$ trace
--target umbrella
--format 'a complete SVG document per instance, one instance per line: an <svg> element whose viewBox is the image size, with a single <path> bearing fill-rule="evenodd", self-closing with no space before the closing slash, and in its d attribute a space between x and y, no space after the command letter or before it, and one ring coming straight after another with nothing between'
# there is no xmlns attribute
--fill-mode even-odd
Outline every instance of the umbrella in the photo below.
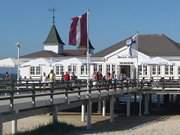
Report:
<svg viewBox="0 0 180 135"><path fill-rule="evenodd" d="M10 58L4 58L6 59L1 59L0 62L0 67L3 67L14 68L17 64L15 60L16 59Z"/></svg>
<svg viewBox="0 0 180 135"><path fill-rule="evenodd" d="M31 60L22 64L21 67L32 66L50 66L52 64L50 60L42 58L38 58L38 59Z"/></svg>
<svg viewBox="0 0 180 135"><path fill-rule="evenodd" d="M64 65L73 64L80 64L78 65L86 63L86 60L82 59L74 58L70 58L65 60L64 60L53 63L53 65L62 65L66 64Z"/></svg>

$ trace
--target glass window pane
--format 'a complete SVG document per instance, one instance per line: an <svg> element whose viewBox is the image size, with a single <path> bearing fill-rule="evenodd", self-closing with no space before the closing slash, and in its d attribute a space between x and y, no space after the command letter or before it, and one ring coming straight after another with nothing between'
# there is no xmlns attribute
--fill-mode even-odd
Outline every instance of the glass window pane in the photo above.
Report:
<svg viewBox="0 0 180 135"><path fill-rule="evenodd" d="M37 66L36 69L36 75L40 75L41 71L40 73L40 66Z"/></svg>
<svg viewBox="0 0 180 135"><path fill-rule="evenodd" d="M169 73L169 66L165 65L165 75L168 75Z"/></svg>
<svg viewBox="0 0 180 135"><path fill-rule="evenodd" d="M34 67L30 67L30 75L35 75L35 67L33 66Z"/></svg>

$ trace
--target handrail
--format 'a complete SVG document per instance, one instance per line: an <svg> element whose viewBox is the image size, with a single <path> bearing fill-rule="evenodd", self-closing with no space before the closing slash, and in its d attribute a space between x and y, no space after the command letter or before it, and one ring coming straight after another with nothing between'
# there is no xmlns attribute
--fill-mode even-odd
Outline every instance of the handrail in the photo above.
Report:
<svg viewBox="0 0 180 135"><path fill-rule="evenodd" d="M15 82L8 85L9 89L0 90L0 101L5 100L9 100L10 102L9 106L13 111L14 107L14 99L32 98L32 105L36 106L36 98L38 97L49 96L49 100L53 105L54 101L54 96L57 95L63 95L67 102L68 102L69 96L69 94L76 93L79 98L81 97L81 93L87 91L86 84L87 83L81 80L75 80L73 81L58 81L54 82L26 83L15 83ZM114 80L116 81L108 80L103 80L95 81L91 80L89 88L90 92L98 91L100 97L101 95L102 90L106 90L109 94L110 90L114 90L115 94L118 88L119 91L120 90L132 88L139 90L143 90L144 88L148 88L150 89L154 87L163 88L161 89L176 87L176 88L180 88L180 82L163 80L159 81L142 81L138 82L135 80Z"/></svg>

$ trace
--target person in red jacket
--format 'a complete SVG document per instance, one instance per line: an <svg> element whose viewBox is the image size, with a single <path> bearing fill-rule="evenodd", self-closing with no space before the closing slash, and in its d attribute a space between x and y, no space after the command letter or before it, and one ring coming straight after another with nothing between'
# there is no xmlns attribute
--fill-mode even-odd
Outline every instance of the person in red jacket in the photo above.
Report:
<svg viewBox="0 0 180 135"><path fill-rule="evenodd" d="M64 75L64 81L69 81L70 80L70 76L68 72L67 71Z"/></svg>

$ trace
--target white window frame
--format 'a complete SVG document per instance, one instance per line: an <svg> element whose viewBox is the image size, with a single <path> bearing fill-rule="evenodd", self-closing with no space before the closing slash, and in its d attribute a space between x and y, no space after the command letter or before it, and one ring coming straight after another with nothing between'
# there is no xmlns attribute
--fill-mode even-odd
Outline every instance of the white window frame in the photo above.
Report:
<svg viewBox="0 0 180 135"><path fill-rule="evenodd" d="M147 65L143 65L143 75L147 75Z"/></svg>
<svg viewBox="0 0 180 135"><path fill-rule="evenodd" d="M37 76L41 75L41 67L39 66L31 66L30 69L30 75L34 76L38 75ZM33 73L32 71L33 68Z"/></svg>

